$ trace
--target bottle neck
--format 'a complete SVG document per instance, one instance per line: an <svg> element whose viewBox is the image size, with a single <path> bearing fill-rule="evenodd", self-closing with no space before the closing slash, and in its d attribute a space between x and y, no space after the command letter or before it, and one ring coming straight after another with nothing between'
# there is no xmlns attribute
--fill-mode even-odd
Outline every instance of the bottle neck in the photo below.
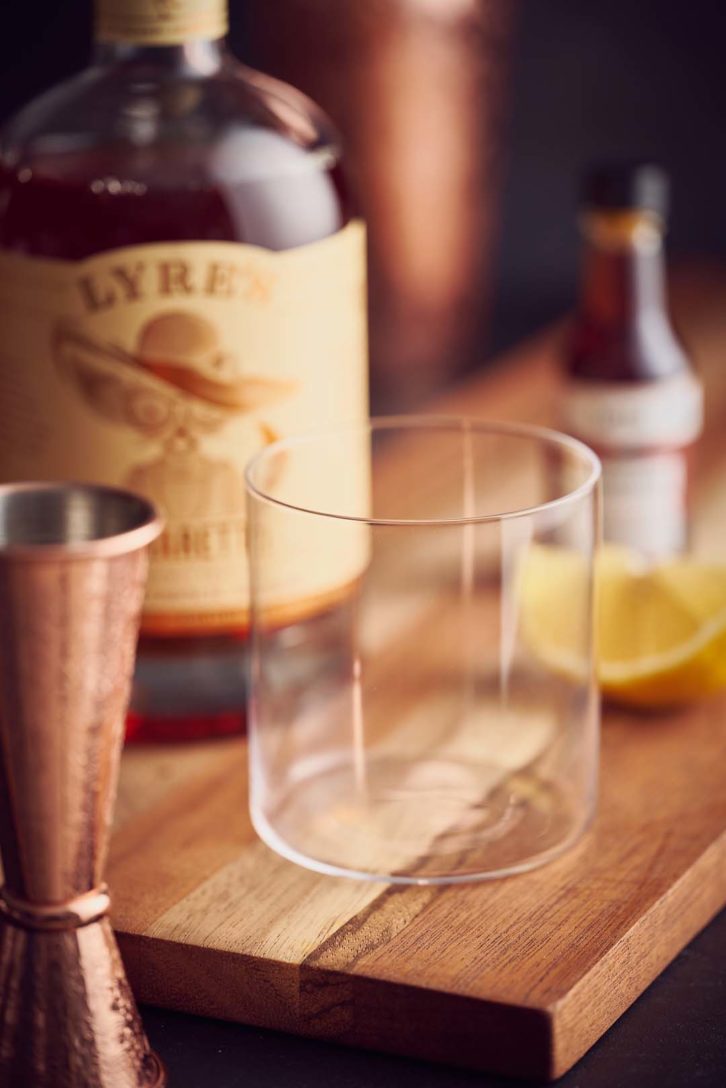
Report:
<svg viewBox="0 0 726 1088"><path fill-rule="evenodd" d="M95 0L96 64L148 65L169 70L186 70L208 75L219 69L225 57L225 37L228 26L227 0L174 0L173 4L161 3L156 0Z"/></svg>
<svg viewBox="0 0 726 1088"><path fill-rule="evenodd" d="M666 312L665 278L662 223L649 213L635 212L589 212L582 221L585 241L580 306L580 316L603 330L615 332L631 330L647 314Z"/></svg>
<svg viewBox="0 0 726 1088"><path fill-rule="evenodd" d="M185 72L206 76L212 75L222 67L226 56L226 39L222 38L216 40L196 39L184 42L165 45L142 45L132 42L117 41L111 42L97 40L94 50L94 63L100 66L125 65L137 67L149 67L170 72Z"/></svg>

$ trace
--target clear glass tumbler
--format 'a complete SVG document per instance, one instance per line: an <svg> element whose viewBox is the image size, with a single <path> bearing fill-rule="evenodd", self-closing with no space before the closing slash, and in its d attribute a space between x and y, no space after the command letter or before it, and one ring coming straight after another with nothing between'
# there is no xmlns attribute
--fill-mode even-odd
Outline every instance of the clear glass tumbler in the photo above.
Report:
<svg viewBox="0 0 726 1088"><path fill-rule="evenodd" d="M580 837L593 815L596 798L599 710L593 673L592 566L599 529L600 466L594 453L574 439L541 428L459 419L408 417L376 420L369 426L293 438L270 445L251 462L247 474L252 610L250 725L251 813L256 831L271 848L298 863L324 873L404 883L441 883L497 877L526 870L559 855ZM561 612L554 617L549 606L551 579L562 584Z"/></svg>

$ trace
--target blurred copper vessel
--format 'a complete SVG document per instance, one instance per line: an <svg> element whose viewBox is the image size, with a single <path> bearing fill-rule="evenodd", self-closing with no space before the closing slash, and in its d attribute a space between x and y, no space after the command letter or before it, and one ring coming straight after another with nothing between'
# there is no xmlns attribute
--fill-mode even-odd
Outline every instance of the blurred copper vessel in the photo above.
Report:
<svg viewBox="0 0 726 1088"><path fill-rule="evenodd" d="M368 226L371 317L371 359L374 408L407 410L483 358L492 281L492 258L496 239L506 94L516 13L515 0L250 0L240 9L240 35L233 20L233 45L243 59L302 88L324 107L337 124L344 138L347 171Z"/></svg>
<svg viewBox="0 0 726 1088"><path fill-rule="evenodd" d="M160 533L161 523L151 503L127 492L82 485L22 484L0 487L0 839L5 881L0 898L0 1083L5 1088L148 1088L165 1084L163 1068L148 1046L108 920L109 897L102 879L147 565L147 545Z"/></svg>

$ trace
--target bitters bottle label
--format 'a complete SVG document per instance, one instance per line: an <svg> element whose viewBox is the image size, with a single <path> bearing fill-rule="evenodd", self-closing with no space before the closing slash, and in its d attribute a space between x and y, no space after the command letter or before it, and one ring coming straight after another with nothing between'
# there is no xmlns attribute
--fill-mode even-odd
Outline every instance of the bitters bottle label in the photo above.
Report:
<svg viewBox="0 0 726 1088"><path fill-rule="evenodd" d="M594 448L602 460L604 509L603 534L605 539L641 551L655 559L685 550L688 540L688 450L701 433L703 421L703 393L701 383L692 373L687 372L659 381L624 383L570 382L564 401L563 422L566 429Z"/></svg>

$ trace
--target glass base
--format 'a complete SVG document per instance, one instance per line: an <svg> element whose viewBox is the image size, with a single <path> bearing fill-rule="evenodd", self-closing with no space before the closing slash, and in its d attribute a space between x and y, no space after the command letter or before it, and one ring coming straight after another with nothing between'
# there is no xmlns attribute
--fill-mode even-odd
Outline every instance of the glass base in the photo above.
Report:
<svg viewBox="0 0 726 1088"><path fill-rule="evenodd" d="M571 847L584 832L591 814L576 810L561 789L529 772L448 760L408 761L384 757L366 762L365 775L357 774L348 762L319 767L297 780L264 812L256 802L253 776L252 822L258 834L275 852L305 867L325 874L404 884L441 884L484 880L520 873L553 859Z"/></svg>
<svg viewBox="0 0 726 1088"><path fill-rule="evenodd" d="M127 718L126 742L167 742L194 741L245 733L246 729L246 644L233 636L200 639L142 639L139 646L131 705Z"/></svg>

